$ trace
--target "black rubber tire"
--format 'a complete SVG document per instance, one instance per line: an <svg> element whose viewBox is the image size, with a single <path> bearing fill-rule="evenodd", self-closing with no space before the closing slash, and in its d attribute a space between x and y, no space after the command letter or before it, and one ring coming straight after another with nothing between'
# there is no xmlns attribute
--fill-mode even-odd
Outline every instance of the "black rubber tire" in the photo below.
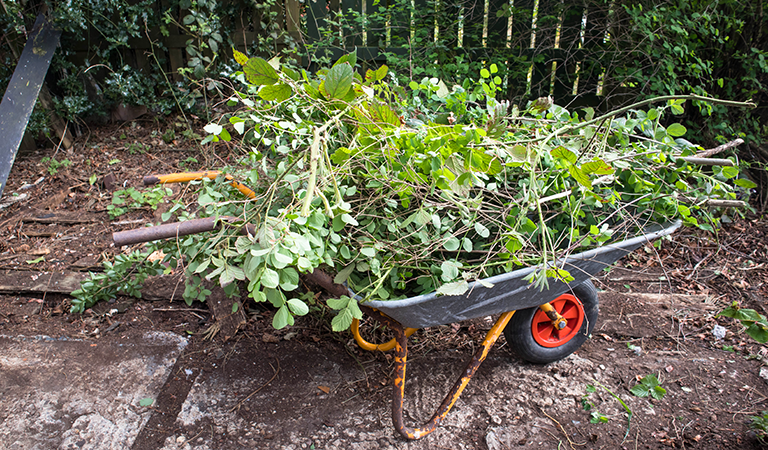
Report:
<svg viewBox="0 0 768 450"><path fill-rule="evenodd" d="M577 286L573 286L571 294L581 301L584 311L584 321L579 332L567 342L557 347L548 348L537 343L533 336L532 323L538 307L529 308L516 311L504 330L504 334L511 351L522 359L532 363L545 364L563 359L581 347L593 330L599 314L599 302L596 289L593 283L589 280Z"/></svg>

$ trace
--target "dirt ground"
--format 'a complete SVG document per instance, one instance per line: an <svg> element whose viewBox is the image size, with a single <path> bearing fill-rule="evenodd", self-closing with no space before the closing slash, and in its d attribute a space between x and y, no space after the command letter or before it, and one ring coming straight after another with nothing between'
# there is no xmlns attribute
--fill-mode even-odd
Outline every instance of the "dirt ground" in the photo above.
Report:
<svg viewBox="0 0 768 450"><path fill-rule="evenodd" d="M513 448L715 448L732 449L761 448L749 418L768 408L768 368L763 366L767 348L750 339L733 320L714 316L733 301L768 315L768 219L754 215L727 224L717 237L686 228L663 241L660 249L642 247L594 282L600 290L601 314L591 339L575 354L559 362L540 367L519 361L502 337L440 429L419 442L406 442L394 431L389 415L393 356L359 350L348 333L331 333L327 315L316 314L297 320L296 325L276 332L270 325L273 312L262 305L249 304L247 325L226 343L222 336L204 339L212 317L206 305L121 298L80 315L69 313L69 297L61 294L5 294L0 297L0 335L40 335L105 341L135 338L148 330L173 332L186 337L188 342L132 449L327 448L471 448L495 450ZM138 209L111 220L106 212L115 189L140 186L143 175L215 168L233 161L235 150L220 146L215 153L202 153L182 137L173 120L146 120L89 130L70 151L49 149L18 155L0 204L0 266L3 276L21 271L59 272L93 270L122 250L111 244L111 233L159 221L158 212ZM404 418L412 426L428 419L494 320L486 319L421 330L411 338ZM637 397L629 392L640 378L655 373L667 394L660 400ZM46 157L72 164L55 168ZM725 328L725 337L716 337L716 324ZM225 388L213 393L210 382Z"/></svg>

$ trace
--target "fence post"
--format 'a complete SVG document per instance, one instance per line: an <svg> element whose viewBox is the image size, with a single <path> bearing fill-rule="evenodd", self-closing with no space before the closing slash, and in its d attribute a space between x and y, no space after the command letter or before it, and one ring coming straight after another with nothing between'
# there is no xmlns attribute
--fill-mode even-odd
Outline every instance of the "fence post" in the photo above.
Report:
<svg viewBox="0 0 768 450"><path fill-rule="evenodd" d="M573 89L576 79L576 71L578 59L581 27L584 11L584 6L581 2L575 3L570 3L566 2L562 14L563 18L562 23L559 42L559 48L555 75L553 96L556 103L561 104L571 97L573 93Z"/></svg>

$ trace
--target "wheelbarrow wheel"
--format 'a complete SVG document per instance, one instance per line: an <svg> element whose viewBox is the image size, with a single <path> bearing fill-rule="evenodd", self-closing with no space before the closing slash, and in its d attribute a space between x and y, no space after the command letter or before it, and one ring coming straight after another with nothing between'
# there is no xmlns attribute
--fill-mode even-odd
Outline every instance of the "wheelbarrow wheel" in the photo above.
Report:
<svg viewBox="0 0 768 450"><path fill-rule="evenodd" d="M562 359L574 352L584 343L593 329L599 313L597 290L592 282L588 280L582 284L572 287L571 291L560 296L550 302L556 311L567 319L568 324L563 330L557 330L547 315L538 306L516 311L504 331L505 337L512 351L521 358L532 363L545 364Z"/></svg>

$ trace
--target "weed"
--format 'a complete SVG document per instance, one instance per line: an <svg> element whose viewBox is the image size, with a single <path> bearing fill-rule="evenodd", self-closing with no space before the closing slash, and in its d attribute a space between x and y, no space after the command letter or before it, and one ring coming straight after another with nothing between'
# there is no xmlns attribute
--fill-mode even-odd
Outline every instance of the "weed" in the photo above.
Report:
<svg viewBox="0 0 768 450"><path fill-rule="evenodd" d="M149 149L149 147L137 142L133 142L133 143L128 144L126 148L127 148L129 155L133 155L137 153L146 153Z"/></svg>
<svg viewBox="0 0 768 450"><path fill-rule="evenodd" d="M723 316L733 318L740 321L746 328L745 332L754 339L760 343L764 343L768 342L768 318L752 309L741 308L738 302L734 301L731 305L716 316L717 317Z"/></svg>
<svg viewBox="0 0 768 450"><path fill-rule="evenodd" d="M633 413L626 403L616 394L603 385L597 382L594 384L605 390L621 404L627 414L627 427L624 439L625 440L629 433L631 425L631 420ZM586 399L589 393L594 393L597 388L593 385L587 385L586 389L587 393L582 398L582 406L588 411L594 407L594 404L589 403ZM596 411L595 411L590 414L590 423L607 423L608 418ZM590 407L588 410L585 406L585 401Z"/></svg>
<svg viewBox="0 0 768 450"><path fill-rule="evenodd" d="M70 160L66 159L59 161L52 157L45 157L41 159L41 164L45 165L48 164L46 169L50 175L54 175L58 173L59 169L68 167L72 164Z"/></svg>
<svg viewBox="0 0 768 450"><path fill-rule="evenodd" d="M160 186L156 186L150 190L144 191L139 191L132 187L114 192L111 204L107 206L107 210L110 217L112 219L124 214L133 209L139 209L147 206L155 211L159 205L167 195L171 195L172 191L168 188Z"/></svg>
<svg viewBox="0 0 768 450"><path fill-rule="evenodd" d="M657 400L661 400L666 394L666 389L662 388L655 374L649 374L639 380L639 383L634 386L630 389L631 393L638 397L644 398L650 396Z"/></svg>
<svg viewBox="0 0 768 450"><path fill-rule="evenodd" d="M198 164L199 162L196 158L192 157L188 157L183 161L178 162L179 168L184 168L190 165Z"/></svg>
<svg viewBox="0 0 768 450"><path fill-rule="evenodd" d="M165 143L168 144L172 143L172 141L176 139L176 136L175 131L173 128L169 128L164 134L163 132L162 138Z"/></svg>
<svg viewBox="0 0 768 450"><path fill-rule="evenodd" d="M751 419L750 428L756 432L756 437L759 442L763 445L768 445L768 411L764 411L758 416L751 416L750 419Z"/></svg>
<svg viewBox="0 0 768 450"><path fill-rule="evenodd" d="M129 254L116 255L114 263L107 261L103 261L104 273L90 273L90 279L83 282L79 289L72 292L72 302L71 313L81 313L92 306L98 301L111 299L120 294L141 298L141 285L150 275L161 275L165 269L158 261L151 261L147 259L151 252L144 252L134 251Z"/></svg>
<svg viewBox="0 0 768 450"><path fill-rule="evenodd" d="M587 385L585 389L586 393L582 396L581 401L582 408L586 411L590 413L590 423L595 424L602 423L606 423L610 420L608 417L594 409L595 404L589 401L589 394L593 393L597 390L594 385Z"/></svg>

